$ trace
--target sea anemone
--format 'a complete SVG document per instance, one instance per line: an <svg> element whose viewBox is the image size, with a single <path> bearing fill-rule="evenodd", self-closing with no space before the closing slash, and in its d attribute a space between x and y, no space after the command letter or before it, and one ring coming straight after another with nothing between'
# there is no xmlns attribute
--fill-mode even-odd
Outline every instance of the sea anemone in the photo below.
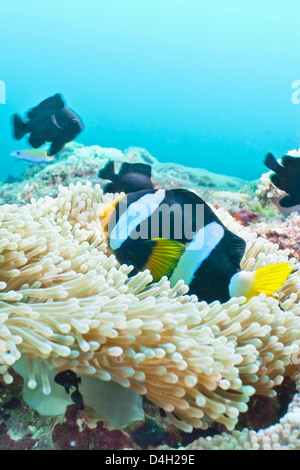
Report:
<svg viewBox="0 0 300 470"><path fill-rule="evenodd" d="M12 383L11 366L18 368L18 361L25 357L28 391L38 389L38 397L42 393L51 397L50 370L59 371L70 369L82 377L91 377L94 382L113 382L140 395L144 395L164 410L173 424L186 432L191 432L193 428L206 428L212 420L225 425L230 430L234 429L240 412L246 412L249 397L256 393L270 396L274 395L273 386L280 384L286 374L290 374L296 369L291 359L298 352L300 327L299 308L300 277L298 273L293 274L278 293L277 299L262 294L245 303L245 297L233 298L226 304L199 302L196 296L186 296L188 288L180 281L172 290L166 277L154 284L148 270L130 277L131 267L119 264L113 255L107 256L107 248L98 215L104 204L111 201L116 195L103 195L99 185L79 184L60 188L57 198L45 197L21 207L7 204L0 207L0 272L0 371L6 384ZM232 219L226 211L218 210L218 215L229 229L236 231L247 240L247 250L241 265L243 269L252 270L264 265L287 260L288 253L245 229ZM88 391L83 398L88 401Z"/></svg>

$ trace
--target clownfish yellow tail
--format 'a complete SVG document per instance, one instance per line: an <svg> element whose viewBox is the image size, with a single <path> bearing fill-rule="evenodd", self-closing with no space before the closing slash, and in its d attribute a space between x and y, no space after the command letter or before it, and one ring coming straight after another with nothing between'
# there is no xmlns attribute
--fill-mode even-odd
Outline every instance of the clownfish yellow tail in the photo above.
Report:
<svg viewBox="0 0 300 470"><path fill-rule="evenodd" d="M231 280L229 287L229 293L231 297L245 296L248 302L253 297L259 295L260 293L264 293L268 296L272 296L277 290L279 290L291 274L297 270L294 264L287 262L283 263L278 263L260 268L253 272L242 271L234 275Z"/></svg>

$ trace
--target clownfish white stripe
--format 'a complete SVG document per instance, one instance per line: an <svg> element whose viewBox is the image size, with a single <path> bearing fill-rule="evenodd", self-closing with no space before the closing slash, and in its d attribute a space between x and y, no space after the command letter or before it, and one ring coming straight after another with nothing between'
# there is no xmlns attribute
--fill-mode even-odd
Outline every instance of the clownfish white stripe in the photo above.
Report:
<svg viewBox="0 0 300 470"><path fill-rule="evenodd" d="M209 256L212 251L218 244L224 236L224 228L216 222L212 222L199 230L196 234L180 259L169 280L172 288L179 280L183 280L188 286L191 282L195 273L199 268L205 259Z"/></svg>
<svg viewBox="0 0 300 470"><path fill-rule="evenodd" d="M110 247L113 251L119 249L139 224L151 216L165 198L165 190L159 189L154 193L146 194L136 201L129 205L127 209L120 217L110 234Z"/></svg>

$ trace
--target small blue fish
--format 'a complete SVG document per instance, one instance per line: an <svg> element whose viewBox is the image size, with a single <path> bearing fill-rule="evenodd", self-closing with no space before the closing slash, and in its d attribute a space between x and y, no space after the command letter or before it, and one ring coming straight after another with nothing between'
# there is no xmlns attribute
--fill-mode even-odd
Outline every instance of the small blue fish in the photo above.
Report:
<svg viewBox="0 0 300 470"><path fill-rule="evenodd" d="M53 162L54 158L54 156L48 156L46 150L22 150L18 151L14 151L9 155L26 161L27 161L35 163L49 163Z"/></svg>

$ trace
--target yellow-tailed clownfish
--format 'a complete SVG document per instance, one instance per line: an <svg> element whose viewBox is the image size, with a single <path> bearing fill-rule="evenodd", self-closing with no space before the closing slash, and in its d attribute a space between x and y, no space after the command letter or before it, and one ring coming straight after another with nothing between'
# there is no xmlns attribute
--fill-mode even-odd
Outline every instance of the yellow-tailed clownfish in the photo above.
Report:
<svg viewBox="0 0 300 470"><path fill-rule="evenodd" d="M240 263L245 251L246 243L243 239L226 228L213 211L201 198L194 193L185 189L166 190L162 189L150 189L127 194L104 206L100 219L107 236L108 245L121 264L133 265L132 275L149 268L155 282L167 275L172 287L181 279L189 286L189 294L196 294L199 300L226 302L231 297L245 296L247 300L262 292L269 296L273 295L282 285L296 268L292 263L280 263L264 267L252 272L241 271Z"/></svg>

